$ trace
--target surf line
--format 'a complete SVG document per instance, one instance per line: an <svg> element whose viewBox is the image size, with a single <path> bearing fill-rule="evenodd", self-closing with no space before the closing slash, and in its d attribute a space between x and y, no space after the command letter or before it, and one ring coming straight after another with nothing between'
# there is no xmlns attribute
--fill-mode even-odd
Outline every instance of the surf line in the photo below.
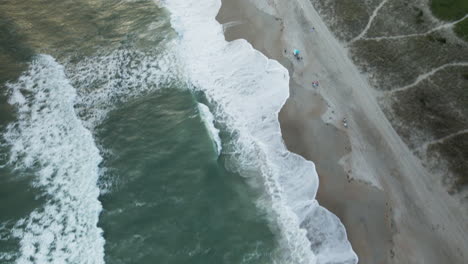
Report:
<svg viewBox="0 0 468 264"><path fill-rule="evenodd" d="M276 61L268 59L244 40L225 42L222 26L214 20L222 3L218 0L171 0L163 3L171 13L171 25L179 33L178 53L184 65L187 78L194 88L203 91L208 100L216 103L215 117L225 123L236 134L235 147L239 157L238 162L243 172L256 171L263 184L267 199L258 202L271 210L272 222L279 227L280 246L284 249L285 254L279 262L290 263L324 263L328 261L356 263L357 257L352 249L343 226L337 217L319 205L315 199L318 185L318 177L313 163L287 150L282 140L278 118L278 114L289 95L289 79L287 70Z"/></svg>
<svg viewBox="0 0 468 264"><path fill-rule="evenodd" d="M43 191L44 204L30 213L29 216L17 222L11 236L19 238L19 256L15 263L27 264L32 263L87 263L100 264L104 263L104 240L101 229L97 225L102 206L98 199L99 189L97 185L98 175L98 166L102 159L90 131L86 129L76 115L74 108L76 92L65 75L64 68L49 55L38 55L31 64L27 72L20 77L17 82L8 84L7 89L10 94L9 103L17 108L17 121L9 125L5 134L6 141L11 147L9 163L20 173L27 170L34 171L33 186Z"/></svg>

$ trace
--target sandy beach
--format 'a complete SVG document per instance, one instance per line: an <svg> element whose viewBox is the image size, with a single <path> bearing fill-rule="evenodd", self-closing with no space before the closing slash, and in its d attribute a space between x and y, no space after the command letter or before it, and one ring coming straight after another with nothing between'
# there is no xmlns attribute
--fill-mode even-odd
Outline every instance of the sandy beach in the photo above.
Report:
<svg viewBox="0 0 468 264"><path fill-rule="evenodd" d="M463 263L468 257L468 212L426 170L397 134L377 103L374 92L367 79L350 60L347 52L328 29L310 2L305 0L291 1L267 0L223 0L223 5L216 19L224 25L226 40L245 39L267 56L278 61L290 71L290 97L279 115L285 142L289 149L314 162L320 178L320 184L317 199L322 205L337 215L346 227L349 239L361 263ZM300 50L301 60L296 59L292 53L294 49ZM313 81L319 81L319 87L312 87Z"/></svg>

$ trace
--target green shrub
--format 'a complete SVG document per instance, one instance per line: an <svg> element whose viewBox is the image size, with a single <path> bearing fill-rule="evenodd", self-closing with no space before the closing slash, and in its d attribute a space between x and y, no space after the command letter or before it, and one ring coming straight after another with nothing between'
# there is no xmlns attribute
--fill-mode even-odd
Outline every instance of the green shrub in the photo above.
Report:
<svg viewBox="0 0 468 264"><path fill-rule="evenodd" d="M431 9L434 15L440 19L448 21L452 21L460 19L464 17L468 12L468 0L431 0ZM468 19L466 19L454 26L454 30L456 34L464 40L468 41Z"/></svg>
<svg viewBox="0 0 468 264"><path fill-rule="evenodd" d="M457 35L466 41L468 41L468 18L466 19L465 19L456 25L455 24L454 30Z"/></svg>
<svg viewBox="0 0 468 264"><path fill-rule="evenodd" d="M434 15L439 18L443 20L451 21L459 19L466 15L468 12L468 0L431 0L431 8Z"/></svg>

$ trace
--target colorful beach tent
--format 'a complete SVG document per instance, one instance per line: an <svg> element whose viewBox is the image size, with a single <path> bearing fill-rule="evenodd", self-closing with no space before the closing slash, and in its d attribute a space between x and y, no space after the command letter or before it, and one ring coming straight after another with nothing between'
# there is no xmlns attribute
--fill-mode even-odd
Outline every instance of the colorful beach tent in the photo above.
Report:
<svg viewBox="0 0 468 264"><path fill-rule="evenodd" d="M294 49L293 54L295 55L299 55L300 51L296 49Z"/></svg>

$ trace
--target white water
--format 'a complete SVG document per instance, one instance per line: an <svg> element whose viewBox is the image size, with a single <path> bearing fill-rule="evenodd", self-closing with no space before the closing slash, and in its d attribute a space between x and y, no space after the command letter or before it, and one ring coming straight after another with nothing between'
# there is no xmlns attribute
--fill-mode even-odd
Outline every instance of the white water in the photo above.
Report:
<svg viewBox="0 0 468 264"><path fill-rule="evenodd" d="M260 203L271 208L273 221L280 229L280 243L284 253L276 263L357 263L357 258L346 238L346 233L339 219L324 208L320 207L315 199L318 183L318 179L314 164L288 151L282 140L278 119L278 113L289 95L289 79L287 70L278 63L265 57L244 40L237 40L229 43L225 41L222 26L214 20L222 3L218 0L168 0L163 3L171 12L171 23L179 34L179 54L188 78L195 88L203 91L212 105L216 106L214 112L218 122L222 122L231 129L237 140L234 145L237 161L242 169L242 174L247 177L258 177L259 173L266 194Z"/></svg>
<svg viewBox="0 0 468 264"><path fill-rule="evenodd" d="M17 263L102 263L104 241L96 224L101 207L97 198L99 190L96 185L100 157L91 135L76 116L73 106L76 100L79 104L78 108L85 118L86 127L91 128L98 124L115 105L132 97L157 88L163 83L168 82L167 76L174 75L174 62L153 57L136 58L123 50L107 56L91 58L79 63L77 67L69 71L72 85L80 85L81 97L76 98L74 89L64 74L64 69L49 56L39 56L30 69L19 81L9 86L12 96L10 102L16 105L20 111L18 121L10 126L6 135L8 142L13 146L11 163L18 164L18 170L37 168L35 185L47 193L47 201L44 207L36 210L27 218L18 222L13 234L20 239L21 255ZM265 203L270 203L276 216L275 220L281 228L281 242L287 253L278 263L325 263L346 258L350 248L338 219L319 206L314 199L318 182L313 163L287 151L282 141L277 116L279 110L288 96L288 73L277 62L269 60L244 41L226 43L222 34L222 28L214 19L220 5L218 1L171 0L167 5L173 12L173 24L181 35L178 50L192 83L202 90L216 107L214 112L219 121L229 125L238 136L236 145L243 168L261 171L267 195ZM134 65L128 70L121 65Z"/></svg>
<svg viewBox="0 0 468 264"><path fill-rule="evenodd" d="M45 205L33 211L28 217L17 222L10 235L20 239L20 249L16 263L104 263L104 242L101 229L97 227L98 217L102 207L98 199L99 192L105 192L111 189L112 180L107 177L100 181L101 191L98 187L98 179L106 170L98 167L102 159L90 132L103 121L108 112L116 108L121 104L136 97L170 85L178 76L174 58L165 53L159 55L127 50L117 50L105 55L89 57L76 64L69 64L66 69L49 55L39 55L31 64L30 68L14 83L8 84L9 102L18 109L18 120L7 128L5 135L6 142L11 148L9 164L15 166L18 171L34 170L34 186L44 191ZM4 255L3 260L14 256Z"/></svg>
<svg viewBox="0 0 468 264"><path fill-rule="evenodd" d="M18 81L7 86L11 95L9 102L17 107L19 120L8 126L5 136L7 142L11 147L10 163L20 171L34 171L34 186L44 191L45 202L44 206L33 211L28 217L17 222L12 235L20 239L20 256L16 262L20 264L35 263L104 263L104 242L101 229L97 227L98 217L102 207L98 200L99 190L97 186L99 164L101 159L91 134L82 124L76 115L73 107L76 96L76 92L65 75L64 68L49 55L39 55L31 65L28 71L20 77Z"/></svg>
<svg viewBox="0 0 468 264"><path fill-rule="evenodd" d="M222 148L222 143L219 134L219 130L215 127L214 122L215 120L213 114L212 114L207 106L201 103L198 103L198 108L202 119L207 129L211 139L213 140L217 154L220 155Z"/></svg>
<svg viewBox="0 0 468 264"><path fill-rule="evenodd" d="M156 91L162 87L166 87L175 82L180 74L178 71L176 57L170 55L172 50L168 49L164 53L158 54L145 53L139 51L122 49L114 51L108 55L104 55L89 57L81 61L76 65L67 65L67 75L70 76L71 81L78 90L77 107L80 116L85 122L87 128L92 129L97 125L106 117L107 113L117 107L122 103L126 102L136 97ZM168 42L168 46L172 43Z"/></svg>
<svg viewBox="0 0 468 264"><path fill-rule="evenodd" d="M77 89L78 96L75 103L75 109L86 128L92 131L104 120L109 112L117 108L124 103L136 98L156 91L164 87L175 87L184 86L178 83L179 69L176 58L169 49L171 42L169 39L167 44L161 47L169 47L163 52L151 51L145 52L123 49L116 50L108 54L88 57L75 64L66 65L66 74ZM102 194L110 192L119 181L119 177L110 173L104 166L100 171L99 187ZM107 149L98 146L103 155L118 155L118 153L112 153Z"/></svg>

